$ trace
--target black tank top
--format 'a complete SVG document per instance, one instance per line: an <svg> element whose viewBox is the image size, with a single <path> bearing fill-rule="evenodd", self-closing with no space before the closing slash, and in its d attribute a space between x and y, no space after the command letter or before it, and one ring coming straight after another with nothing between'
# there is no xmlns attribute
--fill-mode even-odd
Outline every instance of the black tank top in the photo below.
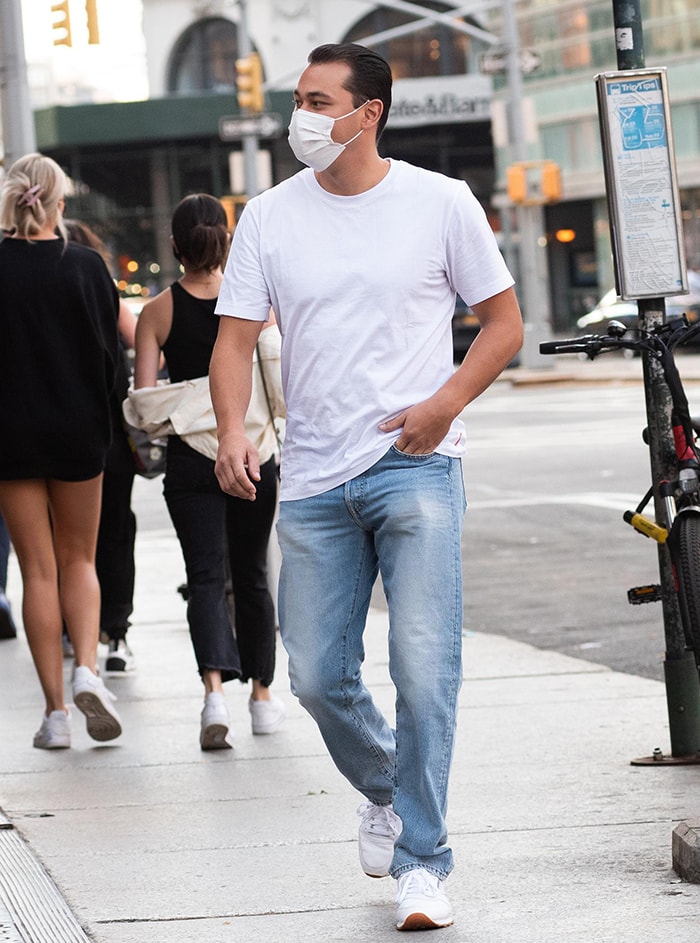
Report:
<svg viewBox="0 0 700 943"><path fill-rule="evenodd" d="M189 293L176 281L171 286L173 306L172 324L168 337L163 346L170 382L177 382L208 375L211 355L218 331L219 317L214 313L217 299L199 299Z"/></svg>

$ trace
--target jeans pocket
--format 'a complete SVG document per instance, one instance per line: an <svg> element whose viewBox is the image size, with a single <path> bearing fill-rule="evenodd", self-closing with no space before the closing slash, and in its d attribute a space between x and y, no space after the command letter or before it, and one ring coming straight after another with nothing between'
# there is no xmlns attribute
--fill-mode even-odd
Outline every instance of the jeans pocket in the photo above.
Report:
<svg viewBox="0 0 700 943"><path fill-rule="evenodd" d="M403 458L417 461L428 460L439 454L434 451L427 453L421 453L415 454L411 453L407 453L398 448L395 444L392 444L391 448L395 453Z"/></svg>

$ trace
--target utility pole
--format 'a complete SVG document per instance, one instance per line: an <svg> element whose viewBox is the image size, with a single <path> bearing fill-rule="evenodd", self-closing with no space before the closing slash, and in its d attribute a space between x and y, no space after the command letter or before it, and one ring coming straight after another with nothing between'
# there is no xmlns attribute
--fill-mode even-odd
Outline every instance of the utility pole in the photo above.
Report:
<svg viewBox="0 0 700 943"><path fill-rule="evenodd" d="M249 198L258 194L257 164L258 144L258 138L256 134L244 134L242 141L244 160L244 172L246 193ZM248 23L247 0L238 0L239 12L238 37L238 55L241 60L250 56L252 52Z"/></svg>
<svg viewBox="0 0 700 943"><path fill-rule="evenodd" d="M700 755L700 681L694 654L687 649L675 590L673 573L668 548L660 543L658 549L665 641L664 672L670 732L672 759ZM675 458L675 451L671 421L671 398L660 363L648 352L643 352L643 370L652 480L656 483L670 477ZM613 10L618 69L622 71L645 68L641 0L613 0ZM664 297L638 300L639 329L644 332L664 323L666 315ZM664 502L655 486L654 499L656 520L664 520ZM635 762L642 764L647 761L643 759ZM649 759L658 765L658 760Z"/></svg>
<svg viewBox="0 0 700 943"><path fill-rule="evenodd" d="M2 112L2 125L4 158L3 162L6 170L19 156L36 151L36 140L33 114L30 103L22 21L21 0L0 0L0 101Z"/></svg>
<svg viewBox="0 0 700 943"><path fill-rule="evenodd" d="M517 231L519 235L518 251L519 267L519 280L521 284L524 319L524 337L521 359L523 366L547 369L552 367L551 360L539 354L539 342L548 340L551 336L550 304L548 291L545 247L539 242L544 233L542 206L516 205L515 210ZM520 42L515 12L515 0L502 0L503 26L503 38L507 53L506 60L506 72L509 89L509 135L515 161L525 163L528 155L522 108L523 98L523 84L521 70Z"/></svg>

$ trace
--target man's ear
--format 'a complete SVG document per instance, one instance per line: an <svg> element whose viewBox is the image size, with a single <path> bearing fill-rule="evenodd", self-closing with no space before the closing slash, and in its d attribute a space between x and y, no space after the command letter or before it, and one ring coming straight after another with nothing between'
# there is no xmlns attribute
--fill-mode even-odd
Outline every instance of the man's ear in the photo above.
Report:
<svg viewBox="0 0 700 943"><path fill-rule="evenodd" d="M383 103L378 99L373 99L365 105L364 118L363 124L367 127L375 127L383 112Z"/></svg>

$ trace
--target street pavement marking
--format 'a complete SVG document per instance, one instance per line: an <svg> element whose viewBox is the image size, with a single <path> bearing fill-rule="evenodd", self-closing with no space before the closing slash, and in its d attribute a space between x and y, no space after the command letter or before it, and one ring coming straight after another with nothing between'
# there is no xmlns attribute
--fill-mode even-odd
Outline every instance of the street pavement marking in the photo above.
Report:
<svg viewBox="0 0 700 943"><path fill-rule="evenodd" d="M531 507L549 505L578 505L618 511L624 511L632 505L637 505L640 496L630 494L602 492L581 492L561 495L540 495L522 494L504 498L484 499L475 498L467 501L469 510L477 510L520 507Z"/></svg>

